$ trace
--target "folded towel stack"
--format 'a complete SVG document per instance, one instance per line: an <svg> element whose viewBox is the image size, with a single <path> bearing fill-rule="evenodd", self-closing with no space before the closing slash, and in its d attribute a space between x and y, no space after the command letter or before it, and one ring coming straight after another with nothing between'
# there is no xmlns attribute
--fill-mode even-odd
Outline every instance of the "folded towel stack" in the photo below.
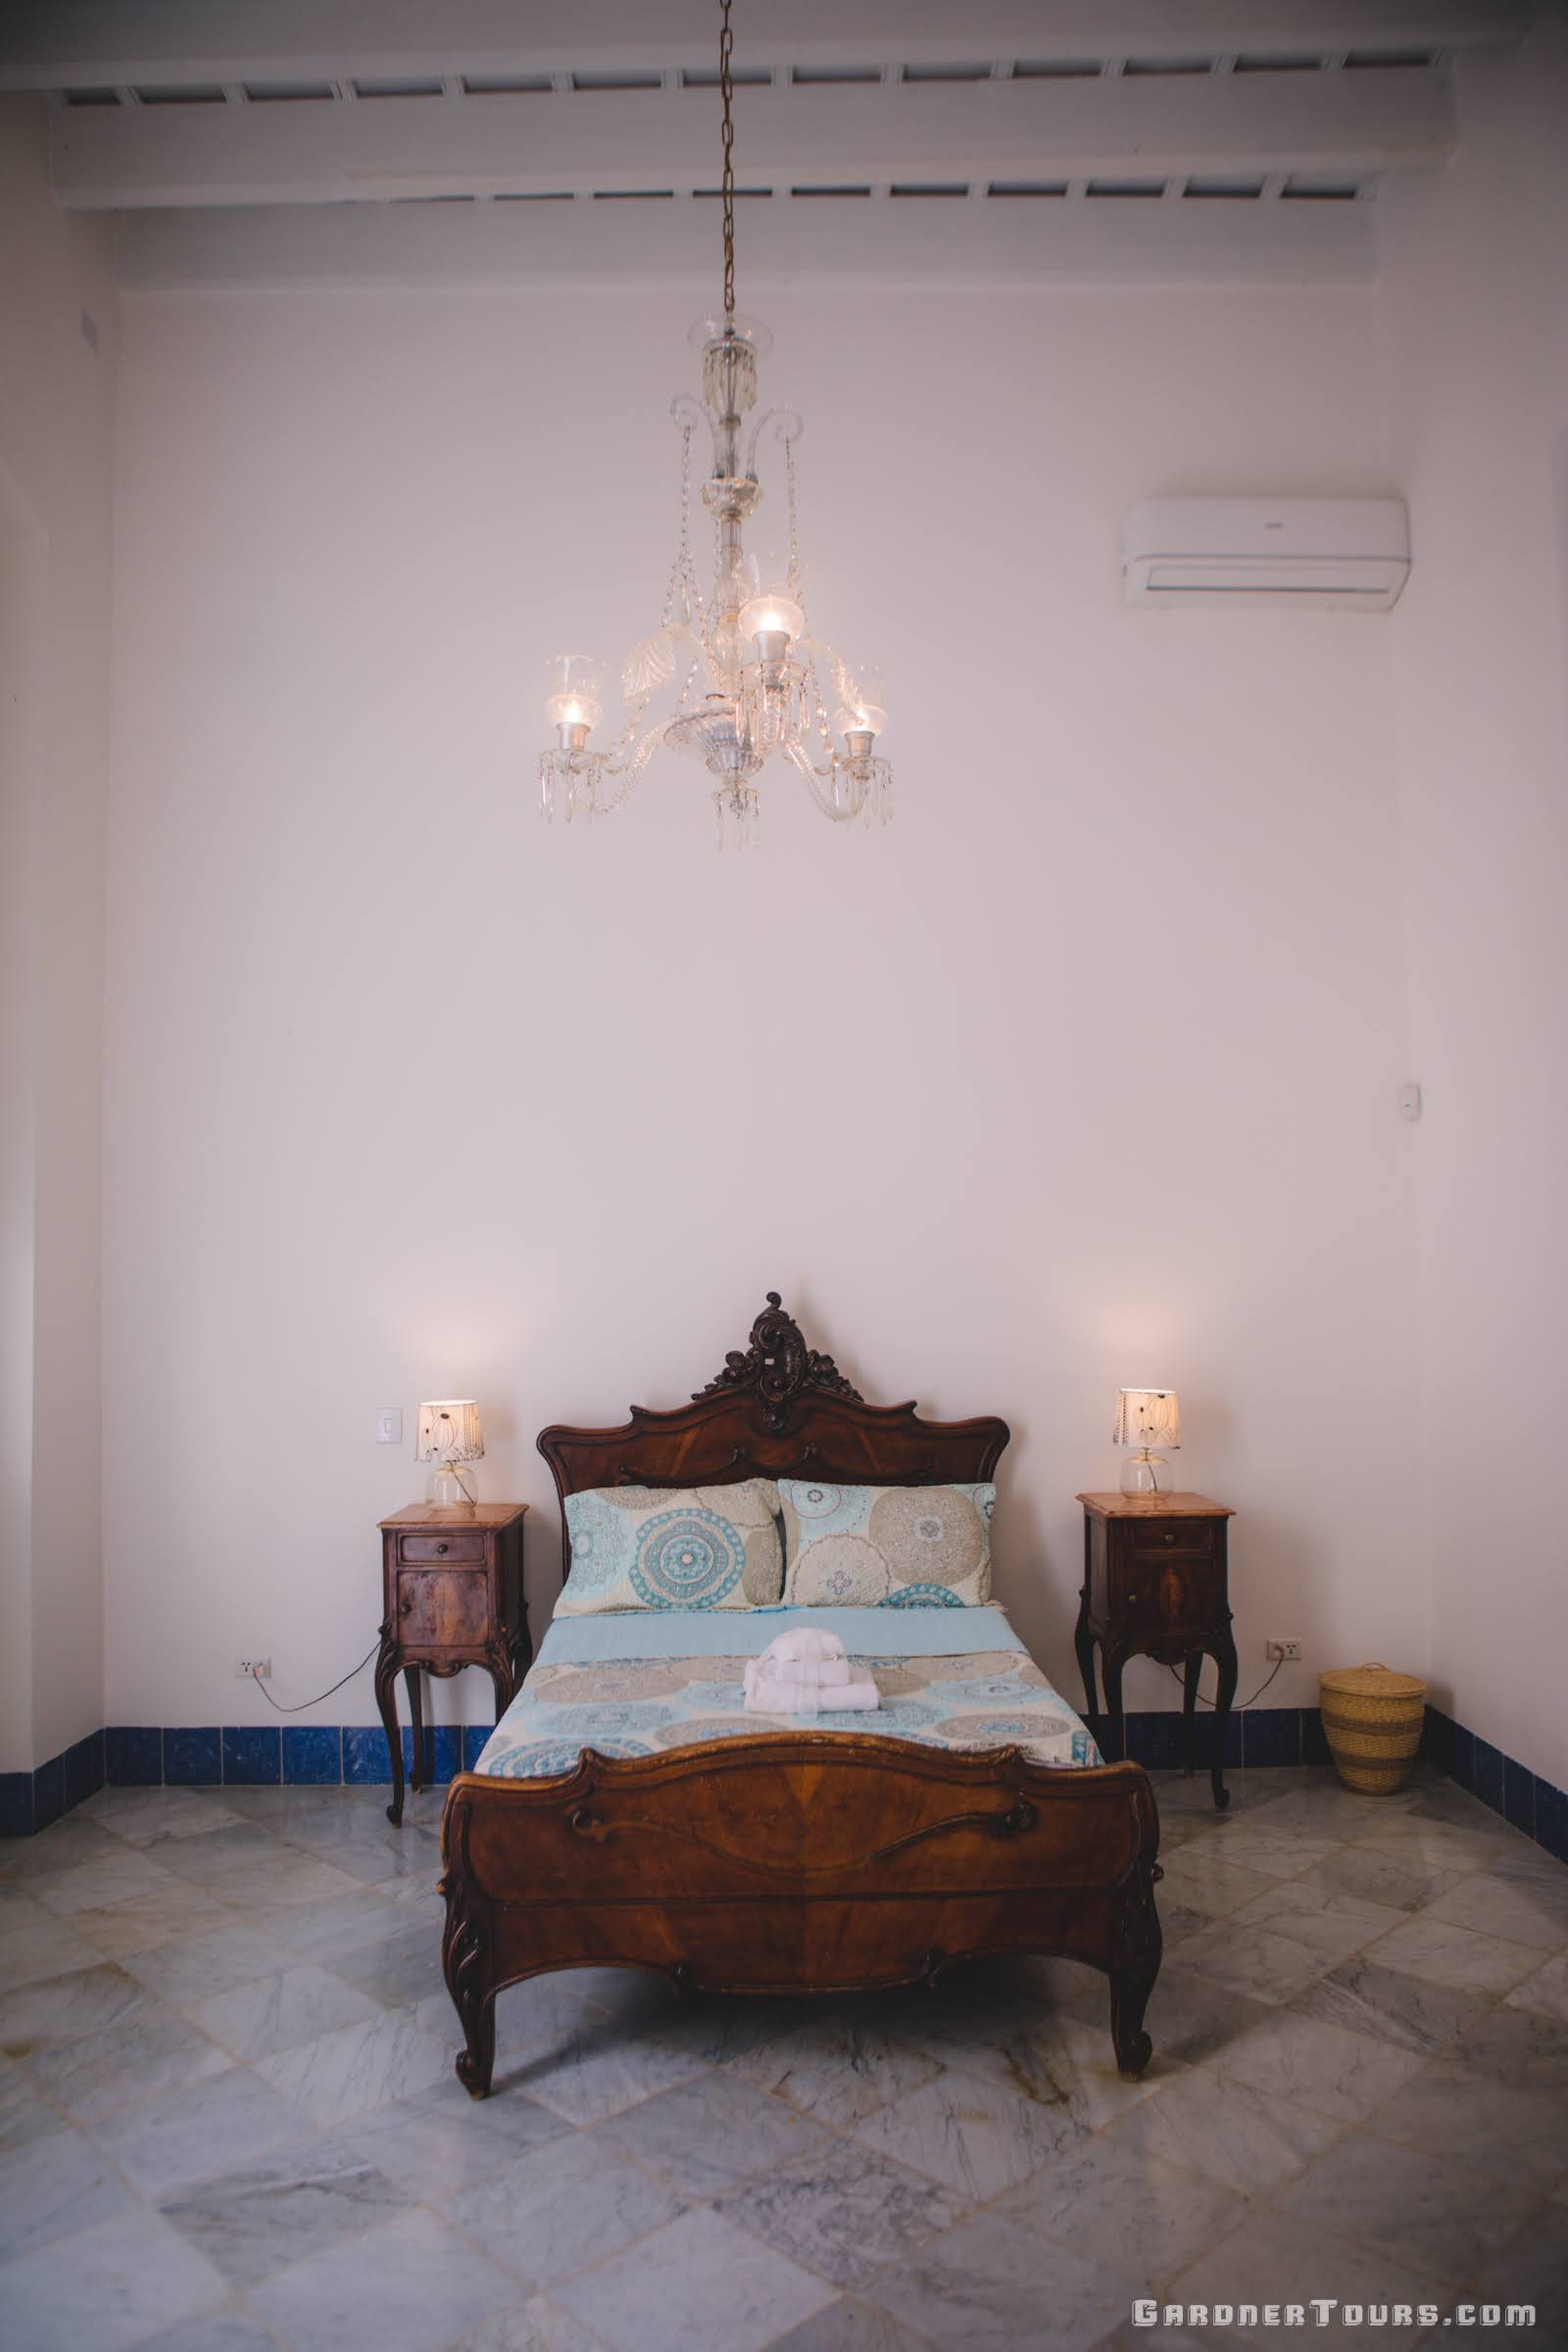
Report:
<svg viewBox="0 0 1568 2352"><path fill-rule="evenodd" d="M746 1709L795 1715L847 1711L867 1711L879 1707L878 1691L869 1674L854 1680L842 1640L822 1629L805 1628L779 1635L758 1658L748 1661L744 1672Z"/></svg>

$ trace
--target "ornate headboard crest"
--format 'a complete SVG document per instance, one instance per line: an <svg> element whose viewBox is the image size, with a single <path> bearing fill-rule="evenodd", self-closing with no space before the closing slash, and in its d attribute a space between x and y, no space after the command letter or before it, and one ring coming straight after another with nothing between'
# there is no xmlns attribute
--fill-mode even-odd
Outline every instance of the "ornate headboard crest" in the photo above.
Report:
<svg viewBox="0 0 1568 2352"><path fill-rule="evenodd" d="M808 1389L862 1402L863 1397L837 1369L832 1357L808 1348L797 1322L783 1309L779 1293L769 1291L765 1309L753 1322L748 1349L728 1351L720 1373L693 1397L693 1402L726 1391L756 1391L764 1427L775 1431L783 1428L791 1400Z"/></svg>
<svg viewBox="0 0 1568 2352"><path fill-rule="evenodd" d="M919 1486L986 1480L991 1477L1010 1435L1004 1421L990 1417L949 1423L922 1419L912 1401L886 1407L868 1404L826 1354L810 1348L776 1292L768 1292L766 1308L755 1319L747 1348L730 1351L719 1374L684 1405L667 1411L633 1405L626 1423L610 1429L555 1425L540 1433L538 1448L551 1467L562 1503L575 1492L630 1484L675 1487L720 1485L755 1476L822 1478L837 1483Z"/></svg>

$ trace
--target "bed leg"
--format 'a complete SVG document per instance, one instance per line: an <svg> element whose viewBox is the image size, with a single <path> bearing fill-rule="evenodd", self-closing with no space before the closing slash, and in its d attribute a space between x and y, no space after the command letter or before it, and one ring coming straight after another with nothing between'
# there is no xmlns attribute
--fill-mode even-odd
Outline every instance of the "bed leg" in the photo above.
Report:
<svg viewBox="0 0 1568 2352"><path fill-rule="evenodd" d="M490 2093L495 2052L495 1987L490 1979L490 1909L471 1877L467 1851L468 1807L449 1802L442 1833L447 1866L439 1888L448 1906L442 1955L444 1979L466 2042L456 2061L456 2075L472 2097L481 2099Z"/></svg>
<svg viewBox="0 0 1568 2352"><path fill-rule="evenodd" d="M1155 1982L1153 1975L1130 1972L1113 1973L1110 1984L1112 2036L1119 2072L1134 2079L1143 2075L1152 2055L1152 2038L1144 2029L1145 2012Z"/></svg>

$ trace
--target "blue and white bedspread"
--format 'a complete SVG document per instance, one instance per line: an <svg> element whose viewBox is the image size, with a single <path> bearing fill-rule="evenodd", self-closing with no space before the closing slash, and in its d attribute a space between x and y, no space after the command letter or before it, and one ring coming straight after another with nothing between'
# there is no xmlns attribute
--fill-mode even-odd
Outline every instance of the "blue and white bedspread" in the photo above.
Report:
<svg viewBox="0 0 1568 2352"><path fill-rule="evenodd" d="M1016 1744L1032 1761L1051 1766L1088 1767L1101 1761L1090 1732L1041 1674L1000 1608L778 1608L748 1611L629 1611L555 1621L530 1673L479 1757L478 1773L528 1779L571 1770L585 1747L611 1757L638 1756L721 1739L784 1730L858 1734L959 1750ZM876 1712L795 1716L749 1713L744 1709L743 1667L780 1632L808 1624L839 1634L855 1665L874 1677L882 1703Z"/></svg>

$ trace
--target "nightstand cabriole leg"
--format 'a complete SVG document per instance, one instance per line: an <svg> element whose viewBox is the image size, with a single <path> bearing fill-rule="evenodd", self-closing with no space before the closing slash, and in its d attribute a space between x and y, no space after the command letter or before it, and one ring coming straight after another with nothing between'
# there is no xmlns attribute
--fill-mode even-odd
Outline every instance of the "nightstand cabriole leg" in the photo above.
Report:
<svg viewBox="0 0 1568 2352"><path fill-rule="evenodd" d="M1102 1677L1104 1689L1107 1725L1114 1755L1110 1760L1125 1761L1127 1752L1122 1692L1122 1680L1124 1653L1121 1648L1107 1642L1102 1648Z"/></svg>
<svg viewBox="0 0 1568 2352"><path fill-rule="evenodd" d="M1191 1778L1194 1772L1194 1726L1202 1659L1201 1651L1188 1655L1184 1665L1184 1687L1182 1762L1184 1774Z"/></svg>
<svg viewBox="0 0 1568 2352"><path fill-rule="evenodd" d="M434 1776L433 1755L433 1727L427 1736L422 1713L422 1693L419 1670L415 1665L405 1668L404 1677L410 1705L412 1769L410 1780L411 1791L416 1792L432 1784Z"/></svg>
<svg viewBox="0 0 1568 2352"><path fill-rule="evenodd" d="M1087 1714L1091 1729L1095 1728L1099 1713L1094 1655L1094 1639L1088 1623L1087 1598L1081 1605L1074 1638L1076 1656L1085 1693Z"/></svg>
<svg viewBox="0 0 1568 2352"><path fill-rule="evenodd" d="M382 1647L378 1656L374 1680L376 1701L388 1744L393 1792L392 1802L387 1809L387 1817L394 1826L401 1826L404 1803L404 1777L401 1737L396 1706L396 1679L398 1670L396 1650L384 1634Z"/></svg>
<svg viewBox="0 0 1568 2352"><path fill-rule="evenodd" d="M1223 1786L1224 1753L1227 1725L1236 1690L1238 1678L1238 1659L1233 1640L1227 1631L1213 1645L1218 1681L1214 1717L1211 1785L1216 1809L1225 1810L1230 1802L1230 1793Z"/></svg>

